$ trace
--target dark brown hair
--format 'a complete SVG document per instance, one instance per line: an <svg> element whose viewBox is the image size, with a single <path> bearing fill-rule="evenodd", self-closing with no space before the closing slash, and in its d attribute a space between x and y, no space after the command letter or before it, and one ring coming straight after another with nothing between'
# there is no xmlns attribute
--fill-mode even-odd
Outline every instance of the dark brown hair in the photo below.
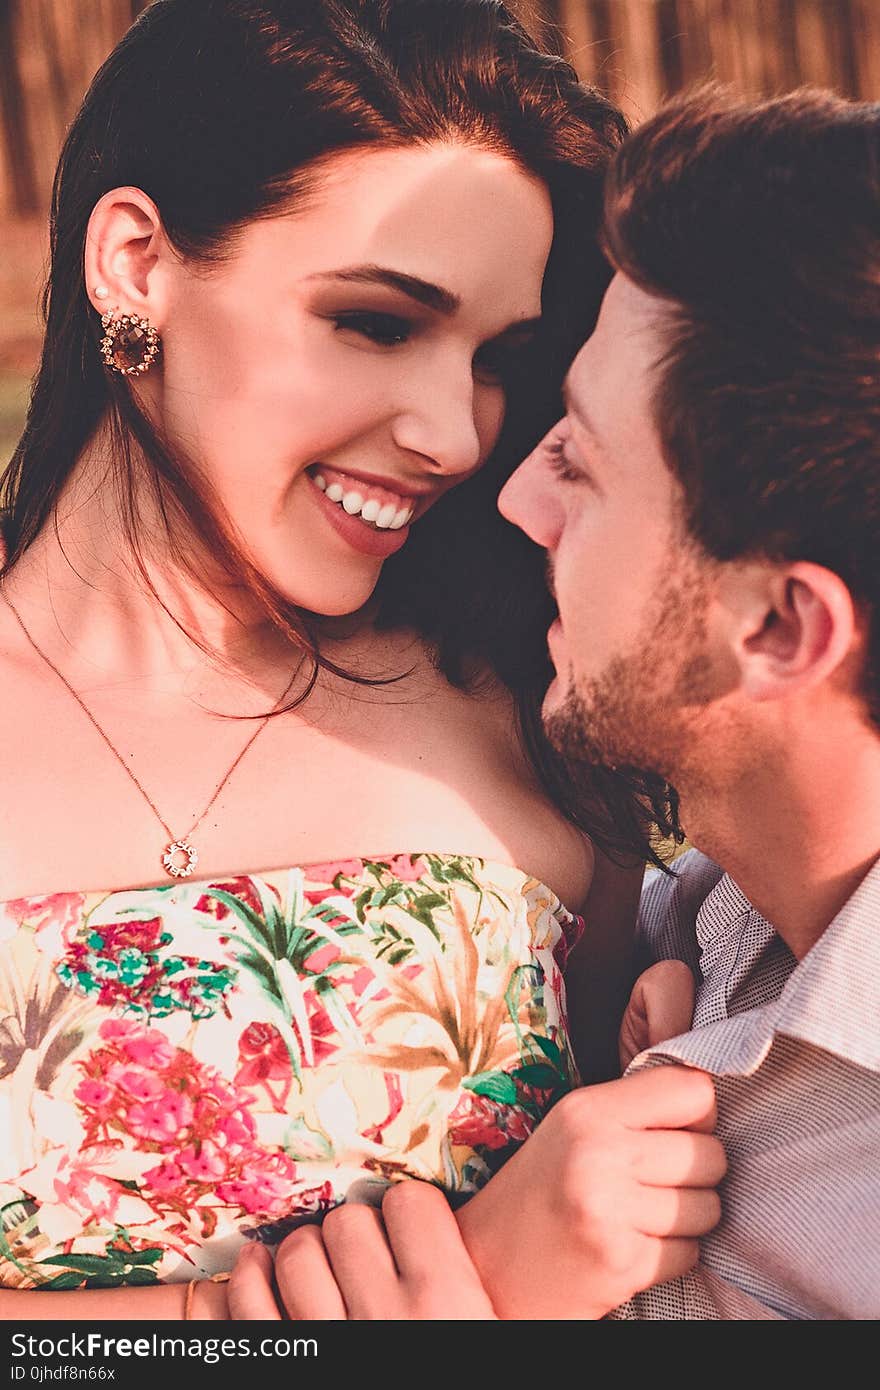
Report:
<svg viewBox="0 0 880 1390"><path fill-rule="evenodd" d="M507 154L546 183L554 206L555 234L543 291L546 331L508 389L508 412L500 445L480 475L452 491L420 522L402 553L386 562L377 589L380 623L413 625L431 641L446 677L463 685L469 660L491 666L515 695L527 750L545 786L561 809L605 844L644 848L641 793L598 771L593 788L576 785L549 749L540 727L540 702L550 674L544 636L553 611L545 589L542 554L496 514L500 484L559 413L558 387L574 352L591 330L609 271L596 241L604 171L626 128L620 113L559 58L540 52L502 4L489 0L154 0L100 69L67 136L55 181L51 226L52 264L46 295L47 332L27 423L6 478L10 567L47 522L80 451L104 417L112 428L128 545L138 559L138 518L132 444L143 458L177 563L188 568L187 541L194 529L235 580L247 582L275 623L312 653L318 671L320 623L284 600L249 560L194 465L164 443L140 412L125 380L103 371L96 345L101 331L83 282L83 247L90 213L102 194L117 186L137 185L155 201L172 244L185 256L206 262L223 258L243 224L294 207L329 155L352 148L425 142L454 136Z"/></svg>
<svg viewBox="0 0 880 1390"><path fill-rule="evenodd" d="M654 410L666 460L684 488L689 530L707 552L721 561L760 554L777 560L811 560L839 574L869 618L871 640L863 687L874 721L880 723L880 187L880 105L849 103L826 92L805 90L752 106L710 88L672 103L633 134L615 160L607 185L604 239L614 264L645 290L671 302L673 339L660 367Z"/></svg>

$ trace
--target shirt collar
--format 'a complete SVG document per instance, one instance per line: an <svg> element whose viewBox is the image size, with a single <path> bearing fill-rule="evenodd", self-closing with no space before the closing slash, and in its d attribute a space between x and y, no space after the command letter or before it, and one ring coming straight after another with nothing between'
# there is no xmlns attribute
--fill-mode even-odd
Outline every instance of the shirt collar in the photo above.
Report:
<svg viewBox="0 0 880 1390"><path fill-rule="evenodd" d="M796 1038L871 1070L880 1070L880 863L879 859L810 951L796 967L776 1000L695 1030L650 1049L642 1058L657 1057L700 1067L720 1075L749 1075L763 1063L777 1032ZM769 937L774 930L755 910L735 883L726 874L709 894L696 919L697 938L703 952L711 952L716 942L739 920L765 925Z"/></svg>

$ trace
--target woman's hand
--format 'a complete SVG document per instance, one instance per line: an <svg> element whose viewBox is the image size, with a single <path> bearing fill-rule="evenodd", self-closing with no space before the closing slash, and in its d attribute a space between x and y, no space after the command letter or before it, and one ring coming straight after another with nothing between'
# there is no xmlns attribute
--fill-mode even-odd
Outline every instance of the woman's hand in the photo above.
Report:
<svg viewBox="0 0 880 1390"><path fill-rule="evenodd" d="M225 1286L228 1303L228 1318L232 1320L281 1320L282 1314L276 1299L274 1281L274 1262L272 1253L266 1246L256 1241L247 1241L240 1251L229 1281Z"/></svg>
<svg viewBox="0 0 880 1390"><path fill-rule="evenodd" d="M406 1181L393 1184L385 1194L381 1214L373 1207L358 1203L343 1204L327 1214L321 1226L307 1225L290 1234L278 1249L274 1268L278 1289L288 1316L298 1320L491 1320L496 1316L461 1239L455 1217L441 1191L426 1183Z"/></svg>
<svg viewBox="0 0 880 1390"><path fill-rule="evenodd" d="M457 1214L462 1235L497 1312L502 1319L598 1319L641 1290L689 1271L699 1258L698 1238L716 1226L722 1209L715 1189L727 1169L722 1145L711 1133L715 1123L715 1087L706 1072L663 1064L622 1079L577 1090L562 1099L500 1172Z"/></svg>
<svg viewBox="0 0 880 1390"><path fill-rule="evenodd" d="M684 1273L698 1261L698 1238L717 1225L721 1205L714 1190L727 1168L722 1146L710 1133L715 1121L714 1086L705 1072L663 1065L622 1080L579 1090L562 1099L505 1167L455 1217L437 1188L410 1180L393 1185L386 1194L381 1215L370 1207L348 1203L328 1214L322 1227L306 1226L288 1236L278 1251L275 1272L279 1294L289 1316L298 1319L598 1319L642 1289ZM234 1316L273 1316L267 1302L243 1302Z"/></svg>

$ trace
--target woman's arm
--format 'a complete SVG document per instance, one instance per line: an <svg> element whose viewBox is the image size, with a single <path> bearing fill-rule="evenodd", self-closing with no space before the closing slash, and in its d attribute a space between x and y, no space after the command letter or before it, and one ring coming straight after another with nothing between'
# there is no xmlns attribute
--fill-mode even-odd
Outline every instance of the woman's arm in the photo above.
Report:
<svg viewBox="0 0 880 1390"><path fill-rule="evenodd" d="M146 1288L126 1288L65 1291L0 1291L0 1321L39 1320L105 1321L125 1320L134 1321L181 1320L184 1316L188 1283L175 1283ZM229 1317L225 1284L202 1280L195 1289L190 1311L192 1320L223 1320Z"/></svg>
<svg viewBox="0 0 880 1390"><path fill-rule="evenodd" d="M635 979L634 956L634 934L644 867L642 863L621 868L596 849L593 881L583 910L586 926L583 936L569 957L565 972L569 1019L575 1054L583 1081L588 1084L605 1081L619 1076L618 1034L627 1001Z"/></svg>

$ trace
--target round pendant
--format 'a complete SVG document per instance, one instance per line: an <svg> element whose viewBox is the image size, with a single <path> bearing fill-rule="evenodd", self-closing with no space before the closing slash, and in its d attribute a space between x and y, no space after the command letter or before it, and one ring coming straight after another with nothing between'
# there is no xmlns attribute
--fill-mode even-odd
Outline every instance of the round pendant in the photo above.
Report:
<svg viewBox="0 0 880 1390"><path fill-rule="evenodd" d="M198 854L195 848L185 841L176 841L168 846L162 857L162 864L168 874L174 877L187 877L192 873L198 861ZM177 855L184 855L184 863L177 862Z"/></svg>

